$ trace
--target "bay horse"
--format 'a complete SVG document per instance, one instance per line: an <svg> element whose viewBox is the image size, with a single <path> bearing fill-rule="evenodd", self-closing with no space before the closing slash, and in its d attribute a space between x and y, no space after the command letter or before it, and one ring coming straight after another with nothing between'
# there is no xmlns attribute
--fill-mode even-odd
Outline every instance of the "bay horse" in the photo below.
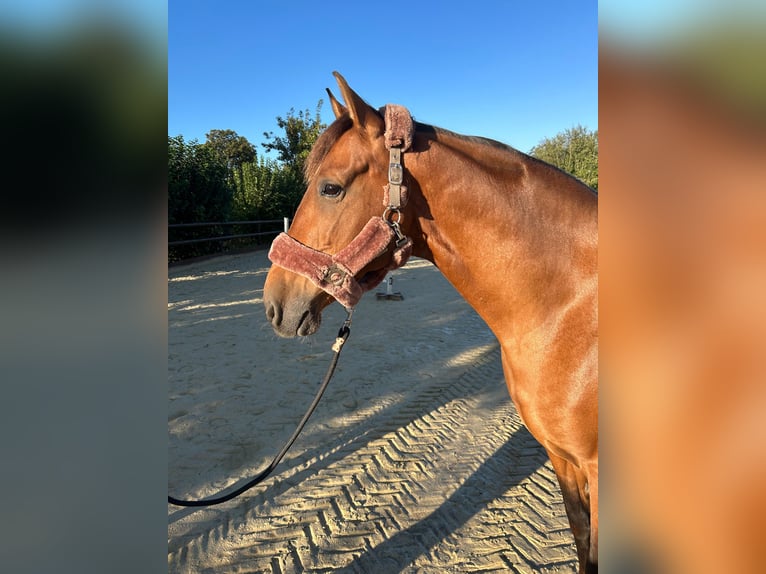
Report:
<svg viewBox="0 0 766 574"><path fill-rule="evenodd" d="M327 90L336 119L315 142L305 166L307 187L289 232L276 238L268 255L273 263L263 288L266 315L276 333L281 337L308 336L319 328L322 310L336 300L351 310L363 293L381 282L388 271L401 265L410 254L431 261L483 319L500 342L504 376L511 397L525 425L546 450L559 482L577 549L580 573L598 572L598 283L597 279L598 199L595 191L556 168L498 142L413 122L405 108L391 105L377 111L352 90L341 75L334 72L344 103Z"/></svg>

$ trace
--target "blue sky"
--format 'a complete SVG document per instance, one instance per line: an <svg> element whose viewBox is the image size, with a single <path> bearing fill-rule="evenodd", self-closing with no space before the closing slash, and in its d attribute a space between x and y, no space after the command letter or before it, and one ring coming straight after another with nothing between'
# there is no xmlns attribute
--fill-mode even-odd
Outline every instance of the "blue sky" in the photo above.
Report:
<svg viewBox="0 0 766 574"><path fill-rule="evenodd" d="M168 16L168 135L203 141L210 129L232 129L249 139L262 153L263 131L279 132L274 118L287 115L289 108L314 110L319 99L323 99L322 120L329 124L333 117L324 89L329 86L338 95L332 70L340 71L355 91L376 108L392 102L407 106L417 120L466 134L490 137L526 151L541 141L577 124L597 130L597 3L593 1L509 1L368 3L357 0L327 3L303 1L170 0Z"/></svg>

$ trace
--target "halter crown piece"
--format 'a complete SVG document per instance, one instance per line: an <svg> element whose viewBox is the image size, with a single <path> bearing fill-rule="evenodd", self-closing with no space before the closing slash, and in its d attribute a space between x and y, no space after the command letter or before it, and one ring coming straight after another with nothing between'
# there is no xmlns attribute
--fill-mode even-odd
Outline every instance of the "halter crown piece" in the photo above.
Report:
<svg viewBox="0 0 766 574"><path fill-rule="evenodd" d="M403 185L404 173L401 154L411 148L414 132L414 125L408 110L402 106L389 104L384 109L385 129L385 144L389 151L388 184L384 186L383 202L385 209L383 215L371 218L354 239L344 248L333 255L318 251L294 239L286 233L280 233L273 242L268 255L272 263L287 270L301 275L332 296L347 309L353 309L365 292L374 288L382 282L388 272L404 265L412 253L412 240L401 233L400 224L402 218L401 209L407 204L407 187ZM356 280L355 274L393 247L391 262L362 283Z"/></svg>

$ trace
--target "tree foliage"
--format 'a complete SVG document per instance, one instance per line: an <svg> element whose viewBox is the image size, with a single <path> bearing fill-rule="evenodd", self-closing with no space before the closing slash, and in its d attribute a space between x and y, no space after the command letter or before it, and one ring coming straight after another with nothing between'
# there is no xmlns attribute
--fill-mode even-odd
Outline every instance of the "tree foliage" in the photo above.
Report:
<svg viewBox="0 0 766 574"><path fill-rule="evenodd" d="M169 169L168 204L170 223L186 223L202 221L265 220L292 216L305 190L303 178L303 165L318 136L325 127L320 118L322 100L319 100L313 117L308 110L297 113L291 108L285 118L277 117L277 124L284 134L264 133L267 142L262 144L265 150L277 152L277 160L258 156L255 146L244 137L229 129L214 129L207 132L205 143L200 144L195 140L186 143L181 135L168 138Z"/></svg>
<svg viewBox="0 0 766 574"><path fill-rule="evenodd" d="M275 192L276 200L283 214L293 215L305 191L305 185L303 173L305 162L314 144L326 125L322 123L320 114L323 100L319 99L313 117L308 109L296 113L292 107L285 118L280 116L276 117L277 124L283 131L285 135L276 135L272 132L263 132L267 141L261 145L268 151L275 151L281 166L280 174L275 179Z"/></svg>
<svg viewBox="0 0 766 574"><path fill-rule="evenodd" d="M261 157L255 162L247 163L242 166L242 186L235 194L231 218L239 220L263 220L278 219L293 213L296 207L296 190L302 190L302 184L296 184L292 171L281 165L276 161L271 159Z"/></svg>
<svg viewBox="0 0 766 574"><path fill-rule="evenodd" d="M214 129L206 134L206 141L203 145L219 158L227 167L228 180L235 194L242 191L243 181L243 165L256 161L256 151L254 146L244 137L229 129L224 130Z"/></svg>
<svg viewBox="0 0 766 574"><path fill-rule="evenodd" d="M277 152L279 161L283 162L285 166L301 174L305 161L318 136L326 126L321 121L320 112L324 101L319 99L313 119L308 109L301 111L296 115L293 107L289 111L285 119L280 116L276 118L278 126L284 130L284 136L275 136L273 132L264 132L264 136L268 141L261 145L267 150Z"/></svg>
<svg viewBox="0 0 766 574"><path fill-rule="evenodd" d="M243 164L255 161L256 157L256 151L254 146L244 137L238 135L235 131L228 129L225 130L213 129L206 134L206 141L204 145L212 149L226 164L228 169L233 170L240 168Z"/></svg>
<svg viewBox="0 0 766 574"><path fill-rule="evenodd" d="M530 155L553 165L573 175L594 189L598 190L598 131L592 132L581 126L577 125L558 134L551 138L546 138L530 150Z"/></svg>
<svg viewBox="0 0 766 574"><path fill-rule="evenodd" d="M210 147L200 144L195 140L186 143L182 135L168 138L168 211L169 223L184 223L215 220L225 220L229 214L232 197L232 188L229 182L227 164Z"/></svg>

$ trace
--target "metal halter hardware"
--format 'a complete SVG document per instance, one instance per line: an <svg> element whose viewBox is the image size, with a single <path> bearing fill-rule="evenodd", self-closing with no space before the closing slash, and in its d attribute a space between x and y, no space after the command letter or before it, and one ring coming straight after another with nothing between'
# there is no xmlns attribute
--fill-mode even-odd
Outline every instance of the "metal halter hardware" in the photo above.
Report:
<svg viewBox="0 0 766 574"><path fill-rule="evenodd" d="M408 239L401 231L400 226L402 219L402 209L406 203L407 195L407 188L403 185L404 179L404 168L402 162L402 153L410 147L414 131L414 127L409 113L404 107L390 104L386 108L384 114L386 125L386 136L385 141L389 151L388 184L385 189L385 194L387 206L382 217L391 227L396 236L396 246L400 247L406 243ZM396 123L391 119L396 114L400 120ZM401 118L406 118L405 125L401 125Z"/></svg>
<svg viewBox="0 0 766 574"><path fill-rule="evenodd" d="M387 193L388 197L388 205L383 213L382 218L390 225L396 236L396 243L397 247L402 246L407 239L402 233L400 229L400 223L402 219L401 207L402 205L402 189L406 190L403 185L404 175L404 170L401 160L401 147L392 147L389 149L390 155L390 160L389 164Z"/></svg>
<svg viewBox="0 0 766 574"><path fill-rule="evenodd" d="M402 218L402 214L399 208L394 208L389 206L385 210L382 216L382 218L391 228L395 235L395 244L397 248L400 247L406 243L408 239L401 231L400 224Z"/></svg>
<svg viewBox="0 0 766 574"><path fill-rule="evenodd" d="M390 208L398 210L401 206L401 190L404 177L404 170L401 161L401 148L397 147L391 147L389 151L390 153L390 160L388 174L388 194L389 198L388 202Z"/></svg>

